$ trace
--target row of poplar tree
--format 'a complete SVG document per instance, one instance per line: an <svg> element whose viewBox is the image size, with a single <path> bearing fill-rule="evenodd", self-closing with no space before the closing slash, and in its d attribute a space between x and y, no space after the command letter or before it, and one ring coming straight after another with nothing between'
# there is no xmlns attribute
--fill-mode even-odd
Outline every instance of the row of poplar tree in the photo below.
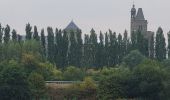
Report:
<svg viewBox="0 0 170 100"><path fill-rule="evenodd" d="M168 41L168 45L166 47L166 41L163 32L162 28L159 27L156 33L156 35L152 34L149 39L144 38L143 34L139 31L135 32L132 32L131 37L128 37L128 34L126 30L122 36L122 34L118 34L118 35L110 30L108 32L104 33L100 32L98 36L94 29L90 30L90 34L85 34L83 37L81 30L74 30L70 31L58 29L56 27L55 32L52 27L48 27L47 30L47 36L45 36L45 32L43 28L40 33L39 35L39 33L36 26L32 27L28 22L25 29L26 33L26 34L25 38L20 35L19 36L14 28L11 32L11 28L8 24L4 29L0 24L0 42L3 43L7 43L10 41L15 41L22 42L26 40L30 40L34 39L41 44L41 54L49 61L54 64L58 67L63 68L67 66L86 67L90 67L99 68L104 66L108 66L111 67L120 64L122 61L123 57L133 50L138 50L144 55L149 58L154 59L161 61L165 59L170 57L170 33L167 34Z"/></svg>

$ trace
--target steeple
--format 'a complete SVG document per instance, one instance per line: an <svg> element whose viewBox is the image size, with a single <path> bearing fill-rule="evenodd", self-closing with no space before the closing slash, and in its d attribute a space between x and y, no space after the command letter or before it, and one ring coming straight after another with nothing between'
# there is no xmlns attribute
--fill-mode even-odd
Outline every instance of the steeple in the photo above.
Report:
<svg viewBox="0 0 170 100"><path fill-rule="evenodd" d="M79 29L77 25L75 24L73 20L69 23L69 25L64 29L68 31L74 30L72 31Z"/></svg>
<svg viewBox="0 0 170 100"><path fill-rule="evenodd" d="M131 18L135 18L136 14L136 11L134 3L133 6L131 10Z"/></svg>
<svg viewBox="0 0 170 100"><path fill-rule="evenodd" d="M145 20L144 15L142 9L143 8L139 8L137 13L136 20Z"/></svg>

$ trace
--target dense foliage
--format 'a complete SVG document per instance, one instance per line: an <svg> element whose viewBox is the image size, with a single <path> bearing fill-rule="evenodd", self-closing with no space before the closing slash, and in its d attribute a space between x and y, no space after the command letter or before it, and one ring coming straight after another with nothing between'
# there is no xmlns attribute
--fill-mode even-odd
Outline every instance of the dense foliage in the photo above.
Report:
<svg viewBox="0 0 170 100"><path fill-rule="evenodd" d="M69 97L73 98L81 93L80 99L84 96L95 94L98 99L105 100L114 100L122 98L141 98L147 100L169 100L170 91L170 62L169 58L170 46L170 36L168 32L168 44L167 48L162 28L159 28L154 38L154 33L148 41L140 31L133 32L129 38L126 30L123 36L111 31L104 33L100 32L99 38L94 29L90 30L90 34L85 34L84 39L83 38L81 30L72 30L72 31L57 29L54 32L52 27L47 27L47 37L43 28L39 37L38 27L34 26L34 31L32 31L32 26L28 23L25 29L26 33L25 37L17 34L17 32L14 28L11 33L11 28L8 24L4 29L0 24L0 97L4 100L20 100L18 99L29 100L33 98L38 100L47 93L48 89L46 88L45 81L77 81L82 83L74 85L65 91L67 99L71 99Z"/></svg>

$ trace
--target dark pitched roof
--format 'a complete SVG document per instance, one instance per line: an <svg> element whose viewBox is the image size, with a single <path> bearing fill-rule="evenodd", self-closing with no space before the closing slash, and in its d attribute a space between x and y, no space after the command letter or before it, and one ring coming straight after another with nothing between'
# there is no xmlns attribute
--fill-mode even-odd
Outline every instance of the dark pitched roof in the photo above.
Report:
<svg viewBox="0 0 170 100"><path fill-rule="evenodd" d="M67 27L66 26L65 30L75 30L79 29L79 28L72 20Z"/></svg>
<svg viewBox="0 0 170 100"><path fill-rule="evenodd" d="M145 20L144 15L141 7L140 9L139 7L136 17L137 20Z"/></svg>

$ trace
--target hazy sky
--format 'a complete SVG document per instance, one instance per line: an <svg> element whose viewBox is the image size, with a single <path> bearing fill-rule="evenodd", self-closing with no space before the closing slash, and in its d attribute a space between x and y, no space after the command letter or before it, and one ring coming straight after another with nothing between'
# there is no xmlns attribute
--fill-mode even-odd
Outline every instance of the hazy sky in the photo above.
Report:
<svg viewBox="0 0 170 100"><path fill-rule="evenodd" d="M138 7L144 8L143 9L145 17L148 21L149 22L148 26L148 30L155 31L156 31L159 26L163 28L165 33L167 33L170 29L170 0L0 0L0 22L4 25L8 24L13 28L14 28L21 34L25 34L25 26L28 22L32 25L37 25L39 30L42 28L46 28L48 26L52 26L53 28L57 27L62 29L66 27L69 22L73 19L76 24L82 29L83 33L87 33L89 32L91 28L94 28L98 33L101 29L104 32L110 29L117 32L118 33L123 33L126 28L129 32L130 24L130 10L134 1L137 9Z"/></svg>

